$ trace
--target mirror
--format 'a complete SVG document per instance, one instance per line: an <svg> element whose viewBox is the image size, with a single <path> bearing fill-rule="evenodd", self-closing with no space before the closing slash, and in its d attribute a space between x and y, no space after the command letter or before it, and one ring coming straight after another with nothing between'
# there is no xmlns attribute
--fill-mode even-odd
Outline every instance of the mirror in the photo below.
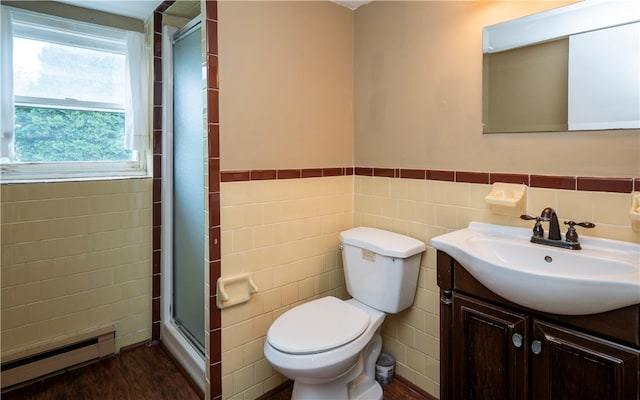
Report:
<svg viewBox="0 0 640 400"><path fill-rule="evenodd" d="M583 130L640 129L640 2L620 0L590 0L483 28L483 133L560 132Z"/></svg>

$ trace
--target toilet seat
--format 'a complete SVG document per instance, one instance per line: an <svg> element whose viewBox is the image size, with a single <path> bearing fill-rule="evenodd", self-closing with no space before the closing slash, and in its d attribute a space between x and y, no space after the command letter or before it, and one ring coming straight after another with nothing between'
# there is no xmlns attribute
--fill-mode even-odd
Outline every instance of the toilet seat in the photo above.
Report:
<svg viewBox="0 0 640 400"><path fill-rule="evenodd" d="M308 354L324 352L341 346L352 341L361 335L369 325L370 319L369 314L363 310L350 304L331 296L327 296L298 306L284 313L272 324L267 334L267 340L271 346L283 352L293 354Z"/></svg>

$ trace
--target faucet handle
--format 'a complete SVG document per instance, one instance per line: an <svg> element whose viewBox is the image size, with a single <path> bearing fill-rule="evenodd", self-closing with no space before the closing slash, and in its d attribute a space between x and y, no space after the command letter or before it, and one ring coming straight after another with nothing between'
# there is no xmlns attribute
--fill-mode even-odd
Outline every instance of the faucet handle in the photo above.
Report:
<svg viewBox="0 0 640 400"><path fill-rule="evenodd" d="M565 238L567 242L574 243L578 243L578 234L575 228L576 225L586 228L594 228L595 224L588 222L565 221L564 224L569 225L569 228L566 234Z"/></svg>
<svg viewBox="0 0 640 400"><path fill-rule="evenodd" d="M594 223L590 222L579 222L569 221L565 221L564 224L569 225L570 229L571 228L577 225L578 226L586 228L594 228L596 225Z"/></svg>
<svg viewBox="0 0 640 400"><path fill-rule="evenodd" d="M543 237L544 233L544 230L541 223L541 218L539 217L535 217L524 214L519 217L524 220L535 220L536 222L533 229L533 235L537 237Z"/></svg>

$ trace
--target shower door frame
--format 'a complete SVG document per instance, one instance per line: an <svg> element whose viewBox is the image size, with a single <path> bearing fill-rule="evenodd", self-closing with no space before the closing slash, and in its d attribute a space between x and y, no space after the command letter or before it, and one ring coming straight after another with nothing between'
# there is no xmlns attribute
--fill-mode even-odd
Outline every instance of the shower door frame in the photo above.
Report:
<svg viewBox="0 0 640 400"><path fill-rule="evenodd" d="M173 38L179 29L163 24L162 31L162 58L163 80L162 90L163 94L163 125L165 133L163 137L162 180L162 250L162 280L161 287L162 297L160 334L162 342L203 392L205 392L206 378L206 359L183 334L179 328L174 324L171 306L173 299L173 198L172 194L173 186L173 141L174 135L173 120ZM200 21L194 22L202 16L198 16L187 25L184 29L193 24L200 23ZM203 285L201 289L204 293L205 288L203 275ZM201 262L205 262L204 254Z"/></svg>

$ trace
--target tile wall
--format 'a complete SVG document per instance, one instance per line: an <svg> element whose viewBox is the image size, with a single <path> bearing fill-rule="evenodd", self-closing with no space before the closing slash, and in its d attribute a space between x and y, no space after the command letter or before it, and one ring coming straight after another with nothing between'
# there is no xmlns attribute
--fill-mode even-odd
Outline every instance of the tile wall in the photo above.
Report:
<svg viewBox="0 0 640 400"><path fill-rule="evenodd" d="M253 399L284 381L272 368L262 354L266 331L274 319L292 306L328 294L346 297L340 262L335 256L339 230L354 226L371 226L398 232L425 241L429 247L422 261L416 298L412 308L396 315L389 315L383 326L383 348L397 358L397 374L437 397L439 392L439 290L436 283L435 250L429 245L432 237L464 227L471 221L530 227L531 223L515 218L492 214L484 200L494 181L520 182L528 185L528 213L535 214L547 206L555 207L561 219L592 220L598 227L580 234L640 243L640 233L632 231L628 217L632 191L638 183L638 179L570 177L447 171L370 168L344 168L232 171L222 171L222 274L228 275L251 271L260 290L247 304L222 310L223 344L223 391L225 399ZM322 261L316 256L305 258L314 247L327 252ZM341 185L328 191L322 187Z"/></svg>
<svg viewBox="0 0 640 400"><path fill-rule="evenodd" d="M151 255L149 251L151 239L151 179L127 179L125 180L21 184L1 184L1 303L2 357L107 326L116 326L116 349L148 340L151 335Z"/></svg>
<svg viewBox="0 0 640 400"><path fill-rule="evenodd" d="M284 382L284 378L275 372L263 355L263 347L268 328L277 317L293 306L326 295L348 298L345 288L338 244L338 233L352 226L353 176L330 176L304 179L255 180L222 183L222 276L230 276L244 272L250 272L259 290L249 302L222 310L222 387L225 399L254 399Z"/></svg>
<svg viewBox="0 0 640 400"><path fill-rule="evenodd" d="M354 226L370 226L405 234L424 241L429 245L423 261L416 298L412 308L397 315L389 315L383 326L383 350L391 352L397 359L396 370L398 374L437 397L439 393L439 290L436 281L436 250L429 244L432 237L465 227L472 221L529 227L532 223L515 218L492 214L483 199L491 190L491 184L484 183L457 182L453 179L433 180L356 175L354 188ZM628 215L631 203L631 194L624 189L623 193L599 190L618 186L620 179L605 179L588 187L593 191L532 187L528 187L528 201L527 214L538 214L544 207L551 206L557 211L561 220L571 219L595 222L597 227L587 232L583 229L579 234L640 243L640 233L632 231ZM433 177L455 176L460 175L453 171L439 171ZM573 178L547 177L549 181L581 180ZM463 181L473 176L462 173ZM595 183L595 179L580 179Z"/></svg>

